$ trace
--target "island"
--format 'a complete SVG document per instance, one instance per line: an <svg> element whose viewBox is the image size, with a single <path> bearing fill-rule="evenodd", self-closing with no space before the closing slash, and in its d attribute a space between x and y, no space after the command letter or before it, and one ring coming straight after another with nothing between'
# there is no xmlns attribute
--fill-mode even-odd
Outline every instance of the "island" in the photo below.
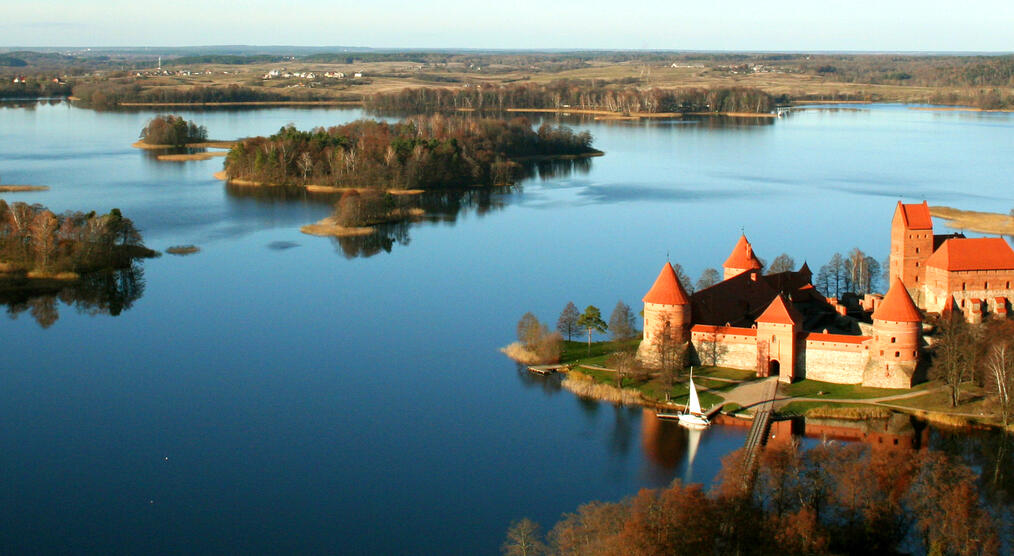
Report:
<svg viewBox="0 0 1014 556"><path fill-rule="evenodd" d="M453 117L437 115L415 116L394 124L373 120L361 120L339 126L302 131L291 125L283 127L274 136L243 139L231 149L225 161L226 176L231 181L255 186L286 185L393 190L460 188L514 184L523 175L519 160L534 157L577 157L598 156L603 153L591 147L592 136L586 132L575 133L567 127L544 124L536 131L526 118L500 119Z"/></svg>
<svg viewBox="0 0 1014 556"><path fill-rule="evenodd" d="M71 282L79 280L86 274L107 270L128 268L137 259L158 256L156 252L143 245L141 236L130 219L124 217L118 209L113 209L107 214L72 212L57 215L45 207L18 202L10 204L0 198L0 289L7 287L22 287L27 282Z"/></svg>

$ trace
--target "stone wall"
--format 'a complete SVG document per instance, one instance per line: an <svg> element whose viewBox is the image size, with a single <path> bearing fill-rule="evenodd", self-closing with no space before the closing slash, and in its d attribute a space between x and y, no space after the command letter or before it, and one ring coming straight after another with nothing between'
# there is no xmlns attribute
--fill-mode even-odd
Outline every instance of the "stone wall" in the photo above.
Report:
<svg viewBox="0 0 1014 556"><path fill-rule="evenodd" d="M912 378L916 369L916 362L888 363L873 356L868 363L864 372L863 385L871 387L888 388L912 388Z"/></svg>
<svg viewBox="0 0 1014 556"><path fill-rule="evenodd" d="M864 379L864 373L869 357L869 351L861 344L810 341L803 341L804 348L797 355L797 370L798 378L845 384L861 384Z"/></svg>
<svg viewBox="0 0 1014 556"><path fill-rule="evenodd" d="M757 365L757 350L755 330L730 327L716 327L697 325L692 330L692 337L693 349L691 353L691 362L696 365L711 364L709 355L712 341L718 343L716 366L727 367L746 370L755 370Z"/></svg>

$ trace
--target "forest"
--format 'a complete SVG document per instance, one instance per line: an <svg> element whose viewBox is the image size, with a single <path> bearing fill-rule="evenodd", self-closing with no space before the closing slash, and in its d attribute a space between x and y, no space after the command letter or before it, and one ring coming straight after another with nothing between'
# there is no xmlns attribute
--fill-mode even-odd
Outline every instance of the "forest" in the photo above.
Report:
<svg viewBox="0 0 1014 556"><path fill-rule="evenodd" d="M981 496L974 470L944 453L926 450L911 451L859 444L823 443L805 451L792 442L769 446L761 452L754 481L744 481L742 449L726 456L714 485L706 492L701 485L676 482L662 490L643 489L635 496L616 503L591 502L566 515L543 537L537 523L527 519L516 521L508 531L503 554L606 555L721 554L878 554L917 553L965 555L999 554L1011 527L1000 516L1011 508L1000 500L994 508Z"/></svg>
<svg viewBox="0 0 1014 556"><path fill-rule="evenodd" d="M51 78L39 76L27 77L25 83L14 83L12 78L0 74L0 99L19 98L31 98L62 97L70 94L71 87L68 83L56 82Z"/></svg>
<svg viewBox="0 0 1014 556"><path fill-rule="evenodd" d="M768 113L775 108L775 97L757 89L743 87L702 89L698 88L644 89L620 85L604 80L556 80L549 83L521 83L502 85L486 85L461 88L414 88L391 92L375 93L364 98L365 107L376 110L450 110L465 109L501 111L510 108L560 109L567 108L604 110L627 113L637 112L660 113L719 112Z"/></svg>
<svg viewBox="0 0 1014 556"><path fill-rule="evenodd" d="M361 120L340 126L302 131L290 125L271 136L245 139L233 147L226 158L225 169L229 177L276 185L303 185L308 184L350 187L397 189L429 189L513 184L525 171L516 160L528 157L595 154L590 134L544 124L535 131L526 118L508 120L436 116L414 116L395 124L372 120Z"/></svg>
<svg viewBox="0 0 1014 556"><path fill-rule="evenodd" d="M124 217L118 209L113 209L107 214L98 216L94 213L68 212L58 215L40 205L30 205L20 202L9 204L0 198L0 261L5 275L22 275L33 273L52 275L67 273L84 274L95 271L128 268L134 259L157 256L156 252L144 247L141 235L130 219Z"/></svg>
<svg viewBox="0 0 1014 556"><path fill-rule="evenodd" d="M199 143L207 140L207 131L204 126L200 126L177 115L165 115L152 118L142 130L139 137L142 142L152 145L170 145L176 147L180 147L193 143Z"/></svg>
<svg viewBox="0 0 1014 556"><path fill-rule="evenodd" d="M233 84L225 86L197 86L184 88L172 87L158 87L145 89L135 80L128 78L120 78L107 80L86 82L73 85L72 94L82 102L93 108L113 108L123 102L152 103L193 103L260 102L299 100L311 100L315 98L308 90L303 93L284 93L260 88L256 89Z"/></svg>

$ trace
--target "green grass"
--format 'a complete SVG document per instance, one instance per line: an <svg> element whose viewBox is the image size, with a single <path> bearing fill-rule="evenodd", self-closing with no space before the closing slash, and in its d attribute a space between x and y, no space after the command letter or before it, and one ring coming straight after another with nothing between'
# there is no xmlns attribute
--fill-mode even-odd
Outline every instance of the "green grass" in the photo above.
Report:
<svg viewBox="0 0 1014 556"><path fill-rule="evenodd" d="M836 399L865 399L896 395L911 392L911 389L894 389L874 388L857 385L838 384L811 380L803 380L784 387L784 392L793 397L806 397Z"/></svg>
<svg viewBox="0 0 1014 556"><path fill-rule="evenodd" d="M699 376L721 378L735 380L750 380L756 378L756 371L743 370L721 367L702 366L694 368L694 377Z"/></svg>
<svg viewBox="0 0 1014 556"><path fill-rule="evenodd" d="M640 338L621 342L604 341L591 343L590 350L587 342L573 341L564 341L560 362L566 364L579 364L583 363L602 366L607 356L615 351L633 351L638 348Z"/></svg>
<svg viewBox="0 0 1014 556"><path fill-rule="evenodd" d="M811 401L798 401L791 402L781 408L777 411L778 415L787 417L800 416L804 416L808 410L819 407L833 407L837 408L852 407L870 407L863 404L840 403Z"/></svg>

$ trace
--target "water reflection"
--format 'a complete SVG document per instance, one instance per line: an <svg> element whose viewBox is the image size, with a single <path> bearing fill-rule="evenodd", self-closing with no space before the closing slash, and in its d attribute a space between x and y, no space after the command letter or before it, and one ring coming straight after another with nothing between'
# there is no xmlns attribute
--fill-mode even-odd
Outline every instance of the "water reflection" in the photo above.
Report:
<svg viewBox="0 0 1014 556"><path fill-rule="evenodd" d="M424 215L416 219L374 226L374 234L338 237L332 238L337 252L348 258L368 258L378 254L391 252L395 245L406 246L411 242L410 229L417 223L444 223L453 225L461 215L469 213L482 217L504 209L521 190L521 186L498 187L432 191L408 197L404 201L407 207L423 209ZM249 187L227 183L226 187L227 195L240 199L251 199L268 204L309 203L326 206L335 204L341 198L341 193L321 193L309 192L304 188L295 186ZM586 160L562 160L533 162L526 165L527 175L549 178L569 175L574 172L587 173L590 169L590 161Z"/></svg>
<svg viewBox="0 0 1014 556"><path fill-rule="evenodd" d="M69 306L74 306L78 312L93 316L102 314L116 316L128 309L143 295L145 285L143 267L133 263L129 268L85 274L80 280L66 285L53 282L41 284L22 280L0 280L0 304L7 306L7 315L14 320L27 311L42 328L49 328L59 319L58 300Z"/></svg>

